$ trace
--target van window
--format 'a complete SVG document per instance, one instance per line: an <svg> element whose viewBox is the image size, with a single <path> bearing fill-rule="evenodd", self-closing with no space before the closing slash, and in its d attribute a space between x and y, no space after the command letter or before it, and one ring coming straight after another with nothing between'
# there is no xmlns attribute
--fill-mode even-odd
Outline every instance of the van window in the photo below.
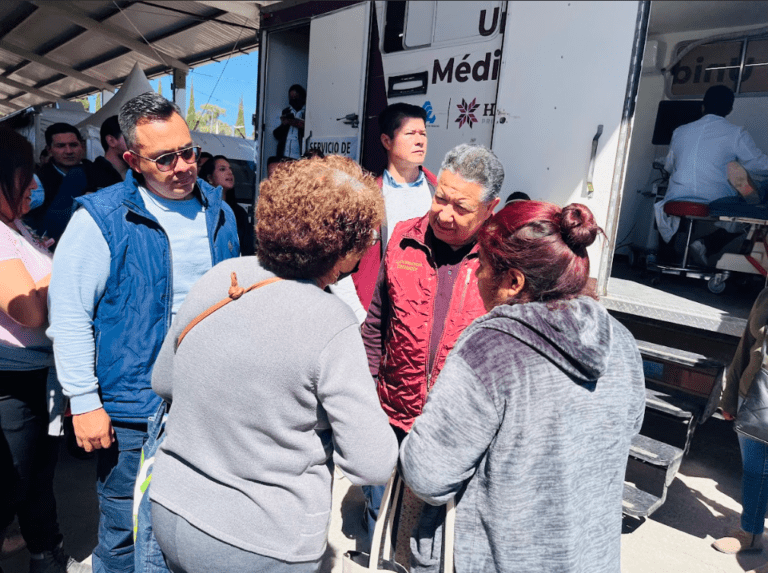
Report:
<svg viewBox="0 0 768 573"><path fill-rule="evenodd" d="M404 40L403 44L405 48L415 48L429 46L432 42L434 17L435 15L435 2L429 1L419 1L421 2L407 1L406 22Z"/></svg>
<svg viewBox="0 0 768 573"><path fill-rule="evenodd" d="M703 96L709 87L721 84L728 86L737 94L768 92L768 39L755 40L729 41L712 43L699 46L690 51L672 70L671 95L676 96ZM689 42L677 45L677 53L681 52Z"/></svg>
<svg viewBox="0 0 768 573"><path fill-rule="evenodd" d="M768 39L754 40L748 43L745 58L745 67L740 86L740 93L768 92Z"/></svg>
<svg viewBox="0 0 768 573"><path fill-rule="evenodd" d="M251 161L233 159L229 159L230 166L232 170L235 180L235 185L234 192L237 202L253 205L255 193L255 163Z"/></svg>
<svg viewBox="0 0 768 573"><path fill-rule="evenodd" d="M382 50L385 53L390 53L404 50L403 39L405 21L406 1L388 1L386 4L385 27Z"/></svg>
<svg viewBox="0 0 768 573"><path fill-rule="evenodd" d="M498 33L502 24L502 3L497 1L478 1L468 2L418 0L414 1L390 1L386 2L385 26L382 44L382 52L388 53L458 42L478 41L484 38Z"/></svg>

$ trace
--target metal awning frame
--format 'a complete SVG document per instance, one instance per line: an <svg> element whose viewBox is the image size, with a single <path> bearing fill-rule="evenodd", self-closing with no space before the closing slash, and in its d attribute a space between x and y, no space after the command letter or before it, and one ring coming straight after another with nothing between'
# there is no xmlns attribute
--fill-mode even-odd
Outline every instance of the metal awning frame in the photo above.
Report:
<svg viewBox="0 0 768 573"><path fill-rule="evenodd" d="M36 105L52 103L59 99L69 100L94 94L100 91L113 92L124 82L134 62L139 62L147 77L153 78L179 70L183 73L196 66L212 61L219 61L235 54L247 54L258 48L260 8L278 2L175 0L84 0L64 3L47 0L5 0L0 10L0 112L12 112ZM82 41L94 46L94 51L84 51ZM41 34L30 37L29 31L38 29Z"/></svg>

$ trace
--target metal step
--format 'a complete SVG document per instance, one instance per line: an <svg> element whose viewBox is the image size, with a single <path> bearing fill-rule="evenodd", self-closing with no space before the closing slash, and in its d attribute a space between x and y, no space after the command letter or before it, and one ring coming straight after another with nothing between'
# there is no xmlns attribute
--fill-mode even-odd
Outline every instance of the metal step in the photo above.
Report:
<svg viewBox="0 0 768 573"><path fill-rule="evenodd" d="M641 490L632 485L625 482L622 504L622 510L624 514L638 518L649 516L664 503L665 497L657 497L647 492Z"/></svg>
<svg viewBox="0 0 768 573"><path fill-rule="evenodd" d="M722 366L721 362L696 353L685 351L681 349L668 347L642 340L637 340L637 346L644 358L645 357L670 362L693 368L718 368Z"/></svg>
<svg viewBox="0 0 768 573"><path fill-rule="evenodd" d="M669 467L678 467L683 457L683 450L678 448L643 435L637 435L632 440L630 448L630 456L649 464L666 468Z"/></svg>
<svg viewBox="0 0 768 573"><path fill-rule="evenodd" d="M709 358L703 355L644 341L638 339L637 343L643 359L643 366L646 382L648 406L670 415L690 419L692 414L700 424L715 412L717 407L725 374L726 364L721 361Z"/></svg>
<svg viewBox="0 0 768 573"><path fill-rule="evenodd" d="M667 489L671 484L680 466L684 453L682 449L673 446L653 439L643 435L639 435L632 439L626 470L625 481L632 484L640 490L661 499L665 498Z"/></svg>
<svg viewBox="0 0 768 573"><path fill-rule="evenodd" d="M697 425L698 418L694 416L687 420L667 414L664 412L648 406L645 411L645 415L642 427L640 433L644 436L654 439L681 449L686 453L690 445L692 436Z"/></svg>
<svg viewBox="0 0 768 573"><path fill-rule="evenodd" d="M688 399L683 395L674 393L654 384L646 379L646 407L660 411L685 421L689 420L694 416L698 417L703 409L702 405Z"/></svg>

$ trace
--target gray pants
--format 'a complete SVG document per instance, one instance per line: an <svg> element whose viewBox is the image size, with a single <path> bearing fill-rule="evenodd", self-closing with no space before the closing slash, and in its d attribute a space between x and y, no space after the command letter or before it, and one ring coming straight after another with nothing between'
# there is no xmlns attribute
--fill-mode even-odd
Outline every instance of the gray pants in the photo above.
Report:
<svg viewBox="0 0 768 573"><path fill-rule="evenodd" d="M209 573L213 571L222 572L253 573L317 573L321 560L295 563L287 562L243 550L212 537L193 526L184 519L156 503L152 501L152 522L154 533L170 570L174 573Z"/></svg>

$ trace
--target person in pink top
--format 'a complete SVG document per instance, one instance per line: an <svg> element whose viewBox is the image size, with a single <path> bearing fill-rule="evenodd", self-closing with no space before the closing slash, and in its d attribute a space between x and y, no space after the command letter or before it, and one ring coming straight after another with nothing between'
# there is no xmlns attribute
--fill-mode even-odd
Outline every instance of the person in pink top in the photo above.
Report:
<svg viewBox="0 0 768 573"><path fill-rule="evenodd" d="M17 515L22 535L31 554L30 573L56 573L68 571L90 571L90 567L76 562L63 551L53 491L53 476L56 457L54 443L47 437L48 413L46 403L46 385L49 367L52 362L51 341L44 335L48 317L47 294L52 262L47 246L35 238L20 220L30 209L32 191L36 186L33 176L33 153L31 145L21 136L9 130L0 130L0 493L0 545L8 527Z"/></svg>

